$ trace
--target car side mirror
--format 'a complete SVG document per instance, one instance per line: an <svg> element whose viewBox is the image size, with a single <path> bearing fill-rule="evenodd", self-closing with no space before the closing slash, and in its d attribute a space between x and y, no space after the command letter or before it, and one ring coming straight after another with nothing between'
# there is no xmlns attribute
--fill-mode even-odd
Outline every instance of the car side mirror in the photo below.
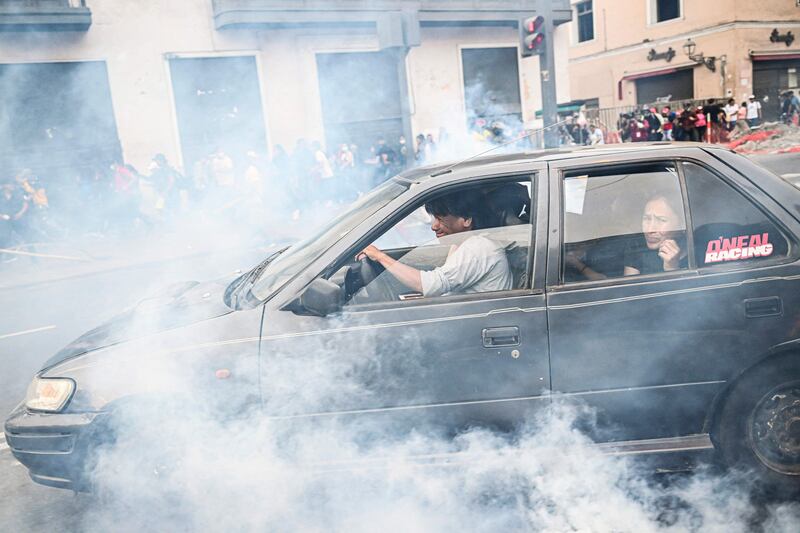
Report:
<svg viewBox="0 0 800 533"><path fill-rule="evenodd" d="M336 312L340 311L343 305L343 292L341 287L333 282L320 277L312 281L300 297L299 302L303 309L314 315L323 317Z"/></svg>

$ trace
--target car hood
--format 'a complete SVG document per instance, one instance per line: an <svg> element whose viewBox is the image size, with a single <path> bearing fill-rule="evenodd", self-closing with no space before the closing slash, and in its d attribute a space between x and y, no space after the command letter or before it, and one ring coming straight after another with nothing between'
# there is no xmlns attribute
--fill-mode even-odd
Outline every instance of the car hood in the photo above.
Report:
<svg viewBox="0 0 800 533"><path fill-rule="evenodd" d="M225 304L223 298L226 289L235 277L231 276L208 282L184 282L169 286L154 296L146 298L103 324L85 333L59 351L42 366L43 371L64 361L91 351L152 334L185 326L231 313L233 310Z"/></svg>

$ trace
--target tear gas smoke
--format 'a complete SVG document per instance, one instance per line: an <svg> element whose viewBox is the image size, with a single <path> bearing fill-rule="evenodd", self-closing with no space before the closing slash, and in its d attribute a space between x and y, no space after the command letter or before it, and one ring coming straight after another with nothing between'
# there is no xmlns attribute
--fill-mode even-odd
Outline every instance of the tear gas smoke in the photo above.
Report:
<svg viewBox="0 0 800 533"><path fill-rule="evenodd" d="M126 357L98 364L81 388L99 396L114 390L134 390L139 396L120 406L107 427L106 442L86 471L95 493L75 499L81 531L428 531L462 530L603 531L749 531L755 522L768 531L792 531L800 520L800 507L792 502L761 509L749 501L747 478L708 471L663 486L631 458L603 456L576 426L593 416L578 404L562 404L521 423L515 432L506 433L485 428L466 428L454 436L411 411L398 418L298 416L307 413L352 409L405 389L409 376L425 375L426 353L414 338L365 337L360 349L323 342L298 354L290 340L259 359L256 338L229 363L230 380L215 379L219 354L196 338L181 339L194 349L177 353L140 333L160 329L172 319L155 311L138 315L129 333L143 337L125 344ZM89 165L79 159L35 169L47 187L59 178L64 186L59 207L54 200L49 217L74 233L48 235L48 239L83 247L86 233L112 232L121 248L135 248L157 257L171 245L216 250L246 246L261 247L302 236L337 208L292 192L291 178L276 172L263 195L233 199L222 189L206 188L201 201L181 191L171 213L164 211L165 192L141 168L136 206L115 204L92 190L94 171L114 163L114 157L100 157ZM449 131L426 162L467 158L524 128L503 104L493 110L490 103L481 113L488 119L489 136L467 129ZM44 147L63 141L62 150L74 150L73 136L32 114L27 119L45 134ZM3 100L20 102L29 86L8 71L2 73ZM67 120L86 132L99 122L94 111L76 104ZM63 94L81 94L80 102L102 101L87 84L65 81ZM240 130L241 137L230 142L228 151L246 154L256 133ZM479 83L468 89L470 102L492 102ZM0 132L15 131L8 115L1 116ZM30 523L15 515L1 517L4 524ZM156 279L141 294L156 292L162 284ZM55 82L45 77L36 83L53 90ZM161 278L180 276L166 265ZM15 161L8 169L32 165ZM73 168L89 172L77 179ZM425 402L424 390L414 399ZM182 278L196 278L190 270ZM44 231L53 229L45 219Z"/></svg>
<svg viewBox="0 0 800 533"><path fill-rule="evenodd" d="M170 389L182 391L181 400L127 410L112 426L117 441L102 452L91 473L97 498L80 524L85 531L137 531L146 528L199 531L237 530L242 531L447 531L452 529L474 531L522 530L540 531L750 531L757 523L769 531L792 531L800 515L798 504L777 504L760 512L749 502L747 478L735 473L720 476L708 470L674 483L660 484L644 467L627 458L603 456L573 424L588 415L579 404L558 403L554 408L528 420L516 433L502 433L474 427L450 438L422 425L405 433L389 420L297 419L269 419L254 410L221 420L209 406L209 396L195 387L202 379L199 368L179 373L153 357L137 365L146 376L170 375ZM298 354L275 354L262 363L271 366L265 411L273 404L292 412L317 411L335 395L367 395L372 392L360 379L364 362L346 353L327 353L322 348L309 360ZM314 368L310 373L286 364L292 356L303 358ZM410 360L422 359L424 354L403 353Z"/></svg>

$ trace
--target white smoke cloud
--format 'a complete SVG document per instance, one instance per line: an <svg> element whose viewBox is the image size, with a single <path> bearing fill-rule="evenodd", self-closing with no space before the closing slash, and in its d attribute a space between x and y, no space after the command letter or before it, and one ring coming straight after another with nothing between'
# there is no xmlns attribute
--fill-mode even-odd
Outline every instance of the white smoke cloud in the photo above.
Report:
<svg viewBox="0 0 800 533"><path fill-rule="evenodd" d="M174 359L163 354L134 360L117 377L120 387L137 378L165 377L150 393L152 401L131 404L117 413L111 426L116 440L100 450L89 474L94 492L79 525L83 531L140 531L144 529L202 531L486 531L693 531L746 532L760 526L769 531L792 531L800 518L800 504L753 500L752 479L738 472L722 473L711 467L678 476L654 475L651 466L626 456L605 456L577 426L593 416L585 406L560 401L522 424L518 431L506 433L478 427L465 429L453 436L419 418L419 424L409 430L391 418L361 417L269 417L273 414L320 412L354 400L378 400L369 382L370 371L359 357L330 345L305 343L303 353L270 354L263 359L265 388L264 410L235 408L235 392L207 387L209 360L199 354ZM107 386L111 376L100 371L95 376ZM257 372L246 365L231 373ZM134 351L150 351L140 343ZM419 354L402 354L413 361ZM233 387L252 386L231 381ZM81 384L91 390L95 383Z"/></svg>

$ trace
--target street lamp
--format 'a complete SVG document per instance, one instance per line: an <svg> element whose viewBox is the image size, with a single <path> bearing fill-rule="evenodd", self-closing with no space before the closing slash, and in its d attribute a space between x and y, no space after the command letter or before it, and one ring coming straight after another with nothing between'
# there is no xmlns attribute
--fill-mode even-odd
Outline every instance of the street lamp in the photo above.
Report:
<svg viewBox="0 0 800 533"><path fill-rule="evenodd" d="M705 57L703 53L695 54L696 48L696 43L690 38L684 43L683 48L684 52L690 60L698 64L701 64L713 72L716 72L716 57L713 56Z"/></svg>

